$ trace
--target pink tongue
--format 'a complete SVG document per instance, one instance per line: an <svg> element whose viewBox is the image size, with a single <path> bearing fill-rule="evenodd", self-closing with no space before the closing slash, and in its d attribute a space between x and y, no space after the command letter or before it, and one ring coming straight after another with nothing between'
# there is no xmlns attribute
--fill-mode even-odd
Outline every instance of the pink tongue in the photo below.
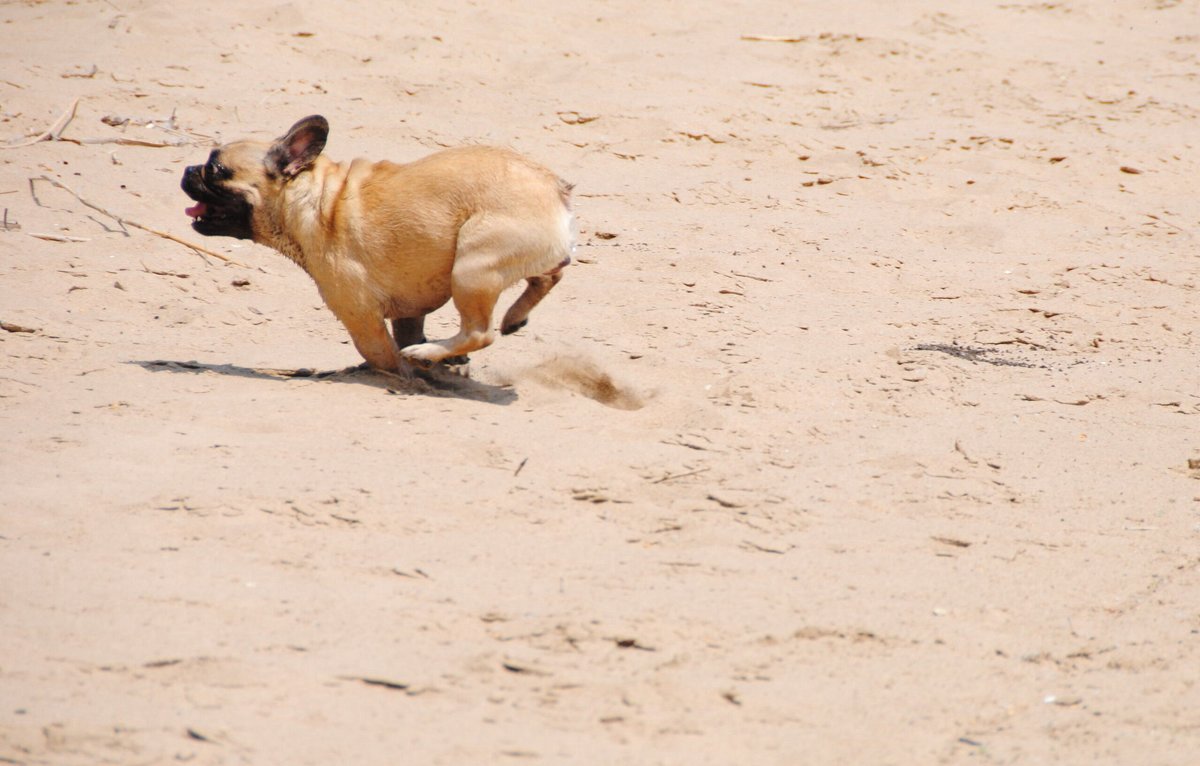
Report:
<svg viewBox="0 0 1200 766"><path fill-rule="evenodd" d="M204 202L200 202L195 205L186 209L185 214L193 218L198 218L203 217L206 212L206 206Z"/></svg>

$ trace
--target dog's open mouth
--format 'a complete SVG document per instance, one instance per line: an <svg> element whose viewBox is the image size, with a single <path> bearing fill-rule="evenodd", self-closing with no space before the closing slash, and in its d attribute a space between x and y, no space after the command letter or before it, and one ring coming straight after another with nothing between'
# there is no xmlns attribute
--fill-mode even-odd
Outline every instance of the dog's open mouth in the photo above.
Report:
<svg viewBox="0 0 1200 766"><path fill-rule="evenodd" d="M192 220L192 227L196 232L209 236L227 236L246 239L252 239L250 206L238 199L215 201L198 201L184 211Z"/></svg>
<svg viewBox="0 0 1200 766"><path fill-rule="evenodd" d="M226 236L245 239L253 239L251 222L252 209L249 203L239 195L219 187L212 186L204 178L199 165L186 169L181 187L196 204L185 209L185 214L192 218L192 228L199 233L208 236Z"/></svg>

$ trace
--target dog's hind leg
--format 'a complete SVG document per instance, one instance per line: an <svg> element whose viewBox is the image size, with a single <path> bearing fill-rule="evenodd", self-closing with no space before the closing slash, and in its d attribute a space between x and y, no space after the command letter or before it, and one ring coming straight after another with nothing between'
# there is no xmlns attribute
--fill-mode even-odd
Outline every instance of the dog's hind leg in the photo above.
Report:
<svg viewBox="0 0 1200 766"><path fill-rule="evenodd" d="M402 348L400 352L404 358L422 366L426 366L484 348L494 341L495 334L491 327L492 314L499 295L505 286L495 267L495 259L488 255L474 253L468 258L460 257L454 266L451 276L451 292L453 302L460 315L460 330L455 336L446 340L421 343Z"/></svg>
<svg viewBox="0 0 1200 766"><path fill-rule="evenodd" d="M414 345L425 343L427 339L424 332L424 315L413 318L399 318L391 320L393 334L397 347L402 349ZM467 355L463 354L444 358L442 362L448 365L467 365L471 361Z"/></svg>
<svg viewBox="0 0 1200 766"><path fill-rule="evenodd" d="M529 314L533 309L563 277L562 269L570 260L541 276L535 276L527 278L527 287L507 311L501 323L501 334L508 335L516 332L527 324Z"/></svg>

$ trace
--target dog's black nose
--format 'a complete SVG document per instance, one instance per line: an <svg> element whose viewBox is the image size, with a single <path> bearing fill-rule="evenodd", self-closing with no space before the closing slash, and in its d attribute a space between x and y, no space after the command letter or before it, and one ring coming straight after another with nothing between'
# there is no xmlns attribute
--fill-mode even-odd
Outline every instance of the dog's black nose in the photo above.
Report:
<svg viewBox="0 0 1200 766"><path fill-rule="evenodd" d="M183 174L180 185L182 190L190 194L190 190L196 189L196 182L200 175L201 166L197 165L186 167Z"/></svg>

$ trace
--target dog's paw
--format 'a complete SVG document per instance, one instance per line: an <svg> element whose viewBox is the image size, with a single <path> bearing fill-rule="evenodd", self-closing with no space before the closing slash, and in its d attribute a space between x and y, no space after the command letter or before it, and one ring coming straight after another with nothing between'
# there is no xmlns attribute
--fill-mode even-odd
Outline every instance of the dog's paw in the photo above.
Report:
<svg viewBox="0 0 1200 766"><path fill-rule="evenodd" d="M409 346L400 350L401 357L410 363L424 369L429 369L436 363L443 360L446 355L445 349L440 345L433 343L423 343Z"/></svg>
<svg viewBox="0 0 1200 766"><path fill-rule="evenodd" d="M512 324L503 326L501 329L501 335L510 335L518 331L522 328L526 326L528 322L528 317Z"/></svg>

